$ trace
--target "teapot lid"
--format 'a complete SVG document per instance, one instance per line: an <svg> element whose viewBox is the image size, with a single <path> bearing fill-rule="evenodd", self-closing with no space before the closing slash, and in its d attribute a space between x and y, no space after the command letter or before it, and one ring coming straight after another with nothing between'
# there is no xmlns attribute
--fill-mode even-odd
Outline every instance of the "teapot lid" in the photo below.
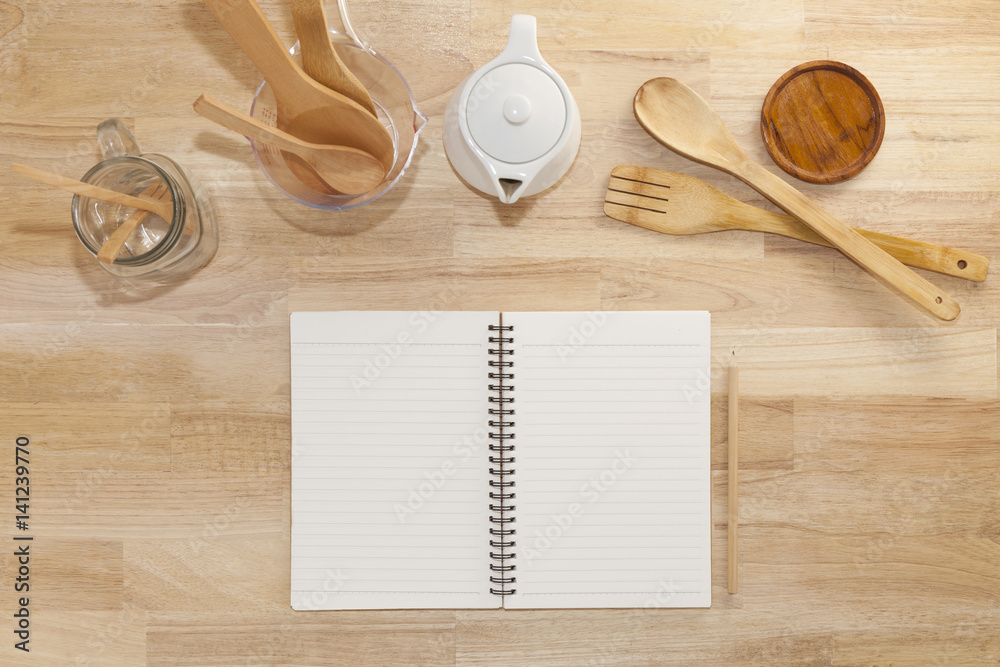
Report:
<svg viewBox="0 0 1000 667"><path fill-rule="evenodd" d="M471 138L486 154L495 159L510 164L526 163L541 157L550 151L558 142L568 121L567 104L561 89L546 71L522 61L501 64L485 72L473 85L466 109L467 122Z"/></svg>

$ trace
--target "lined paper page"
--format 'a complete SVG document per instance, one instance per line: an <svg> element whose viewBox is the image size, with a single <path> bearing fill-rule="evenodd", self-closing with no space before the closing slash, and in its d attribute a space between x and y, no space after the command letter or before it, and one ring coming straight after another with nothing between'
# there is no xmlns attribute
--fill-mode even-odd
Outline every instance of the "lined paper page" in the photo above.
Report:
<svg viewBox="0 0 1000 667"><path fill-rule="evenodd" d="M496 596L489 595L487 385L489 324L497 324L498 313L328 312L291 315L292 438L292 608L299 609L476 608L499 606Z"/></svg>
<svg viewBox="0 0 1000 667"><path fill-rule="evenodd" d="M516 594L505 600L506 608L607 607L699 607L711 605L710 548L710 395L709 378L710 328L708 312L616 312L612 313L503 313L504 324L514 324L514 390L516 417Z"/></svg>

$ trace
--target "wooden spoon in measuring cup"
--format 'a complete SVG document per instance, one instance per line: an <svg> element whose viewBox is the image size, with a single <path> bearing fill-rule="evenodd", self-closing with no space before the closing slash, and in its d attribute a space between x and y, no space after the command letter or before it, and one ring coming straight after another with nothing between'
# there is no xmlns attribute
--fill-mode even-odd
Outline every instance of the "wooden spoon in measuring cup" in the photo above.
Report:
<svg viewBox="0 0 1000 667"><path fill-rule="evenodd" d="M388 171L394 163L393 141L385 127L366 109L347 97L316 82L297 65L254 0L202 0L261 72L273 91L276 100L279 128L307 142L353 147L374 155Z"/></svg>
<svg viewBox="0 0 1000 667"><path fill-rule="evenodd" d="M731 174L751 186L775 204L807 225L885 285L913 304L944 320L954 320L958 315L961 307L952 298L884 252L796 189L752 160L737 143L719 117L700 95L673 78L655 78L643 84L636 94L633 105L636 118L648 133L665 146L688 158Z"/></svg>
<svg viewBox="0 0 1000 667"><path fill-rule="evenodd" d="M303 68L308 75L321 84L348 97L377 117L377 112L369 93L342 61L331 42L326 16L323 4L324 0L292 0L291 4L295 29L300 42Z"/></svg>
<svg viewBox="0 0 1000 667"><path fill-rule="evenodd" d="M385 171L380 162L370 154L361 150L349 147L313 144L276 129L207 95L202 95L193 105L199 114L212 121L252 139L298 155L331 187L344 194L353 195L366 193L380 184L384 178Z"/></svg>

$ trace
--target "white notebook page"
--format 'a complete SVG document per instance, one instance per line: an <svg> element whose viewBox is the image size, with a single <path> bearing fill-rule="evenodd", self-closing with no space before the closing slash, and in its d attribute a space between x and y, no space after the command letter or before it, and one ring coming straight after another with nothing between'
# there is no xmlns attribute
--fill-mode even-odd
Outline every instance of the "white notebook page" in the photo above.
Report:
<svg viewBox="0 0 1000 667"><path fill-rule="evenodd" d="M503 313L504 325L513 325L516 470L516 593L504 599L505 608L630 607L703 607L711 605L710 425L710 320L708 312L616 312L608 313Z"/></svg>
<svg viewBox="0 0 1000 667"><path fill-rule="evenodd" d="M466 608L499 607L498 597L489 594L488 503L488 326L497 324L497 313L303 312L291 316L292 438L292 511L291 600L294 609Z"/></svg>

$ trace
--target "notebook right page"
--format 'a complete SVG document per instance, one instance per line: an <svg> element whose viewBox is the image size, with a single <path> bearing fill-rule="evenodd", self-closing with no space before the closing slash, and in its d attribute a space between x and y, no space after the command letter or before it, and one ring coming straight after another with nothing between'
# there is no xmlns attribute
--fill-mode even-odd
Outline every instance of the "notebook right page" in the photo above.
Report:
<svg viewBox="0 0 1000 667"><path fill-rule="evenodd" d="M516 593L504 600L506 608L706 607L711 605L710 426L710 317L708 312L597 312L589 313L503 313L503 324L513 325L514 377L515 441Z"/></svg>

